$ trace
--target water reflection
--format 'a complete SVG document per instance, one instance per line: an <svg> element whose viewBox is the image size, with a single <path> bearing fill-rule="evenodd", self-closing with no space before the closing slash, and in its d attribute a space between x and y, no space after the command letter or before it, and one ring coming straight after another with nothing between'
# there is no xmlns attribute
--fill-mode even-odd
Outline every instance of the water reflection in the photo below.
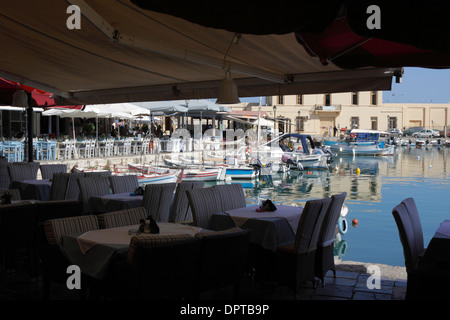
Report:
<svg viewBox="0 0 450 320"><path fill-rule="evenodd" d="M296 206L303 206L307 200L326 197L343 192L347 192L346 204L349 209L348 219L351 225L352 218L359 218L359 227L349 228L349 232L336 241L336 253L341 259L345 255L347 259L365 262L377 262L395 265L404 265L403 253L396 226L391 213L393 207L406 197L414 197L419 209L423 226L425 239L430 239L439 223L446 218L445 200L448 196L450 188L447 158L450 147L435 147L421 148L397 147L394 156L382 157L358 156L341 156L336 158L329 171L295 171L262 177L253 181L231 181L243 185L248 204L259 204L266 199L271 199L274 203ZM435 207L430 210L430 203Z"/></svg>

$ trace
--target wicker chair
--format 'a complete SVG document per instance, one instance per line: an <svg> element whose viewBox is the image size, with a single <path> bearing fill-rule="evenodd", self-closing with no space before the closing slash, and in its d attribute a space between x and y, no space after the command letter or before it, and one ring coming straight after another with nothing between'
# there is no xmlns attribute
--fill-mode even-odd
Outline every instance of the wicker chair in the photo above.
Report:
<svg viewBox="0 0 450 320"><path fill-rule="evenodd" d="M176 184L174 183L167 183L163 184L150 184L146 185L144 192L142 203L143 207L147 210L147 215L151 215L155 220L157 222L168 222L173 199L173 196Z"/></svg>
<svg viewBox="0 0 450 320"><path fill-rule="evenodd" d="M246 206L245 197L243 189L242 184L231 184L227 185L217 185L212 188L217 193L221 203L222 207L222 211L245 207Z"/></svg>
<svg viewBox="0 0 450 320"><path fill-rule="evenodd" d="M31 203L27 201L24 201L20 203L0 205L0 252L5 253L5 269L13 269L15 266L16 259L15 259L17 251L21 249L26 249L27 255L27 261L29 264L30 277L33 273L35 264L33 252L33 244L35 232L35 211Z"/></svg>
<svg viewBox="0 0 450 320"><path fill-rule="evenodd" d="M188 190L186 191L189 202L190 207L192 211L193 220L193 224L198 227L207 228L209 227L209 223L210 217L215 213L223 212L220 198L213 187L208 188L196 189Z"/></svg>
<svg viewBox="0 0 450 320"><path fill-rule="evenodd" d="M10 176L8 170L8 164L0 163L0 190L5 190L10 188L11 184Z"/></svg>
<svg viewBox="0 0 450 320"><path fill-rule="evenodd" d="M116 194L121 193L130 193L135 191L139 186L137 175L131 174L132 175L116 176L110 176L109 179L112 191L112 193Z"/></svg>
<svg viewBox="0 0 450 320"><path fill-rule="evenodd" d="M325 199L311 200L307 201L303 210L298 226L294 243L285 246L279 247L277 252L278 258L278 280L280 284L284 284L291 288L296 296L302 283L307 280L312 280L314 288L316 286L315 279L315 259L320 232L322 228L322 223L331 202L331 198L323 198Z"/></svg>
<svg viewBox="0 0 450 320"><path fill-rule="evenodd" d="M450 265L449 256L446 251L438 248L437 253L433 253L434 247L430 252L431 242L428 248L424 247L422 228L418 211L413 197L405 199L393 209L392 213L397 225L401 242L403 247L407 277L406 300L450 300L450 294L448 290L450 283L450 276L448 272Z"/></svg>
<svg viewBox="0 0 450 320"><path fill-rule="evenodd" d="M65 164L46 164L44 165L40 165L40 168L42 179L52 179L54 173L67 173L67 165Z"/></svg>
<svg viewBox="0 0 450 320"><path fill-rule="evenodd" d="M194 182L180 182L177 187L172 208L171 213L169 218L169 222L182 223L187 223L192 222L192 213L191 209L189 205L189 201L187 197L186 190L196 189L200 189L204 187L204 181L198 181Z"/></svg>
<svg viewBox="0 0 450 320"><path fill-rule="evenodd" d="M1 197L6 193L8 193L12 195L12 200L21 200L21 197L20 190L16 189L8 189L6 190L0 190L0 201L1 199ZM1 204L1 201L0 202Z"/></svg>
<svg viewBox="0 0 450 320"><path fill-rule="evenodd" d="M336 233L336 227L347 193L343 191L343 193L331 196L331 203L329 206L328 211L324 219L322 228L317 248L316 263L316 275L321 281L324 286L324 277L328 270L332 270L335 278L336 274L336 270L334 260L334 244Z"/></svg>
<svg viewBox="0 0 450 320"><path fill-rule="evenodd" d="M53 175L53 179L50 191L50 195L49 200L53 201L60 200L65 200L65 197L68 184L69 178L71 174L69 173L54 173Z"/></svg>
<svg viewBox="0 0 450 320"><path fill-rule="evenodd" d="M95 196L101 196L106 195L110 193L110 188L109 181L107 177L85 177L83 178L78 178L77 181L79 187L80 193L80 198L83 202L84 212L85 214L89 214L94 212L92 206L89 201L90 197Z"/></svg>
<svg viewBox="0 0 450 320"><path fill-rule="evenodd" d="M103 213L98 215L98 220L100 229L113 228L117 227L134 225L139 224L140 220L146 218L147 213L144 207L140 207L136 208L129 209L116 211L107 213Z"/></svg>
<svg viewBox="0 0 450 320"><path fill-rule="evenodd" d="M235 227L227 230L204 233L198 233L195 237L201 239L201 255L197 274L196 289L196 295L199 296L207 292L231 286L234 288L234 299L238 298L240 285L243 278L250 241L250 230L246 230Z"/></svg>
<svg viewBox="0 0 450 320"><path fill-rule="evenodd" d="M84 177L84 173L69 173L67 185L64 198L66 200L79 200L80 198L80 191L77 180L78 178L82 178Z"/></svg>
<svg viewBox="0 0 450 320"><path fill-rule="evenodd" d="M40 223L48 220L79 216L83 215L83 205L82 201L76 200L54 200L52 201L40 201L35 203L34 205L36 209L36 223Z"/></svg>
<svg viewBox="0 0 450 320"><path fill-rule="evenodd" d="M7 168L9 173L10 179L12 183L27 180L35 180L37 179L37 175L39 168L40 163L38 162L28 162L26 163L10 163Z"/></svg>
<svg viewBox="0 0 450 320"><path fill-rule="evenodd" d="M174 299L189 298L194 295L196 276L200 254L201 241L187 234L173 235L151 235L132 236L126 260L117 259L112 263L107 277L102 282L102 291L105 295L113 298L142 299L150 298L155 299Z"/></svg>
<svg viewBox="0 0 450 320"><path fill-rule="evenodd" d="M67 266L71 264L63 254L58 245L62 236L68 234L74 234L99 229L97 217L93 215L86 215L82 216L48 220L42 223L38 224L39 230L39 250L42 266L43 292L44 298L48 299L50 296L51 283L65 283L68 276L66 272ZM85 295L85 287L83 284L81 295Z"/></svg>

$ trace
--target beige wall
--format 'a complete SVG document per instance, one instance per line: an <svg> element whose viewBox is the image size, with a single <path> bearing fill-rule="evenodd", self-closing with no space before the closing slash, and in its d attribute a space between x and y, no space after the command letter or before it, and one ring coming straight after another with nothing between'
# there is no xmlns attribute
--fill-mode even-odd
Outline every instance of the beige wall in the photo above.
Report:
<svg viewBox="0 0 450 320"><path fill-rule="evenodd" d="M336 111L321 110L316 107L324 106L325 98L325 94L303 95L303 105L297 104L298 96L294 95L283 96L283 104L279 104L279 96L268 97L269 105L262 107L262 110L267 111L268 116L273 117L273 105L277 105L277 117L286 117L291 119L291 132L297 132L296 120L299 111L302 118L304 117L304 133L324 135L329 133L329 126L336 126L340 128L346 127L351 129L351 118L355 117L359 119L359 128L364 129L372 129L372 118L376 119L377 127L378 130L388 130L388 123L390 118L396 118L397 127L401 129L413 126L423 126L427 128L435 128L443 130L444 126L450 125L450 104L411 104L394 103L384 104L382 99L383 91L376 91L377 104L372 106L372 92L369 91L365 92L358 92L358 105L353 105L352 92L331 94L330 99L330 105L336 107ZM257 107L247 107L243 104L233 106L239 109L245 108L257 110Z"/></svg>

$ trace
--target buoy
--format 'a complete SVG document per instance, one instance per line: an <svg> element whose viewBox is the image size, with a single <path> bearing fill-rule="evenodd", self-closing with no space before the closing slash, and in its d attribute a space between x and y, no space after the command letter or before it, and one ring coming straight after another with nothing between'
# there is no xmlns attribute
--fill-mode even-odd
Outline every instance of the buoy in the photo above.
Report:
<svg viewBox="0 0 450 320"><path fill-rule="evenodd" d="M338 222L338 229L339 233L344 234L348 231L348 227L347 220L343 217L339 217Z"/></svg>
<svg viewBox="0 0 450 320"><path fill-rule="evenodd" d="M348 207L344 204L343 204L340 214L343 218L344 217L347 215L348 211Z"/></svg>
<svg viewBox="0 0 450 320"><path fill-rule="evenodd" d="M358 221L355 217L352 221L352 223L353 227L357 227L358 225Z"/></svg>
<svg viewBox="0 0 450 320"><path fill-rule="evenodd" d="M359 175L360 173L360 168L357 168L356 170L356 174Z"/></svg>

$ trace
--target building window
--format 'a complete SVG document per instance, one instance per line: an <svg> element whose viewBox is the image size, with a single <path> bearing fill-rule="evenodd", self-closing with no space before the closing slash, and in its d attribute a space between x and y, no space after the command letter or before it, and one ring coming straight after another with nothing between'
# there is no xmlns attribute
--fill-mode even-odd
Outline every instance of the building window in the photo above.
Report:
<svg viewBox="0 0 450 320"><path fill-rule="evenodd" d="M327 106L331 106L331 94L325 94L324 97L324 105Z"/></svg>
<svg viewBox="0 0 450 320"><path fill-rule="evenodd" d="M389 117L388 120L388 129L398 128L397 127L397 117Z"/></svg>
<svg viewBox="0 0 450 320"><path fill-rule="evenodd" d="M359 128L359 117L351 117L351 129Z"/></svg>
<svg viewBox="0 0 450 320"><path fill-rule="evenodd" d="M371 94L371 104L373 105L377 105L377 91L372 91Z"/></svg>
<svg viewBox="0 0 450 320"><path fill-rule="evenodd" d="M304 131L304 122L305 118L300 116L299 116L297 117L296 118L297 130L298 132L303 131Z"/></svg>
<svg viewBox="0 0 450 320"><path fill-rule="evenodd" d="M278 104L284 104L284 96L283 95L279 95L278 98Z"/></svg>
<svg viewBox="0 0 450 320"><path fill-rule="evenodd" d="M352 92L352 104L354 105L358 105L358 92Z"/></svg>
<svg viewBox="0 0 450 320"><path fill-rule="evenodd" d="M378 130L378 118L376 117L371 117L371 129L374 130Z"/></svg>
<svg viewBox="0 0 450 320"><path fill-rule="evenodd" d="M297 103L298 105L302 105L303 103L303 95L297 95Z"/></svg>

